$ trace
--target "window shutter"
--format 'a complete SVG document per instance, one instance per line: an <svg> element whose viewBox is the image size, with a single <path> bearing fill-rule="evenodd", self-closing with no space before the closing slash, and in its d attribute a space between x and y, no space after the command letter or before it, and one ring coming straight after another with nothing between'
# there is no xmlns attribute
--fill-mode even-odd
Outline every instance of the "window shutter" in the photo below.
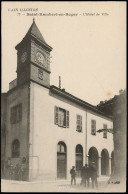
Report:
<svg viewBox="0 0 128 194"><path fill-rule="evenodd" d="M20 103L16 108L17 118L16 120L19 121L21 120L21 115L22 117L21 113L22 115L22 108L21 110L22 107Z"/></svg>
<svg viewBox="0 0 128 194"><path fill-rule="evenodd" d="M66 111L66 127L69 128L69 111Z"/></svg>
<svg viewBox="0 0 128 194"><path fill-rule="evenodd" d="M13 108L11 108L10 117L10 122L13 123Z"/></svg>
<svg viewBox="0 0 128 194"><path fill-rule="evenodd" d="M17 119L16 111L16 107L13 107L12 112L12 122L13 124L16 123L16 117Z"/></svg>
<svg viewBox="0 0 128 194"><path fill-rule="evenodd" d="M78 115L76 115L76 131L78 131Z"/></svg>
<svg viewBox="0 0 128 194"><path fill-rule="evenodd" d="M94 133L96 136L96 121L95 119L94 126Z"/></svg>
<svg viewBox="0 0 128 194"><path fill-rule="evenodd" d="M13 125L16 121L16 108L14 107L13 106L12 110L11 114L12 112L12 117L11 115L12 119L11 117L12 123Z"/></svg>
<svg viewBox="0 0 128 194"><path fill-rule="evenodd" d="M82 132L82 115L80 118L80 129Z"/></svg>
<svg viewBox="0 0 128 194"><path fill-rule="evenodd" d="M91 134L93 134L93 120L91 120Z"/></svg>
<svg viewBox="0 0 128 194"><path fill-rule="evenodd" d="M59 107L55 106L54 109L54 120L55 124L58 124L58 113Z"/></svg>
<svg viewBox="0 0 128 194"><path fill-rule="evenodd" d="M96 120L91 120L91 133L92 135L96 135Z"/></svg>
<svg viewBox="0 0 128 194"><path fill-rule="evenodd" d="M103 134L103 138L107 138L107 131L104 131ZM107 129L107 124L104 124L103 127L105 129Z"/></svg>
<svg viewBox="0 0 128 194"><path fill-rule="evenodd" d="M83 131L82 130L82 116L80 115L76 115L76 130L79 132Z"/></svg>
<svg viewBox="0 0 128 194"><path fill-rule="evenodd" d="M19 120L23 119L22 118L22 104L20 104L19 107Z"/></svg>

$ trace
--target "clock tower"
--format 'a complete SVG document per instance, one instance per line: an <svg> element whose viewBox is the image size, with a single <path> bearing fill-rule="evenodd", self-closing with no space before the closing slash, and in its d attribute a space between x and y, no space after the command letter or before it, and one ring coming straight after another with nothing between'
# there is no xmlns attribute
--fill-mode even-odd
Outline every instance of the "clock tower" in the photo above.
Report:
<svg viewBox="0 0 128 194"><path fill-rule="evenodd" d="M52 49L52 47L47 44L37 26L33 18L33 22L27 33L21 42L15 47L17 51L17 84L20 85L24 84L25 82L32 81L45 87L49 88L50 86L50 53Z"/></svg>

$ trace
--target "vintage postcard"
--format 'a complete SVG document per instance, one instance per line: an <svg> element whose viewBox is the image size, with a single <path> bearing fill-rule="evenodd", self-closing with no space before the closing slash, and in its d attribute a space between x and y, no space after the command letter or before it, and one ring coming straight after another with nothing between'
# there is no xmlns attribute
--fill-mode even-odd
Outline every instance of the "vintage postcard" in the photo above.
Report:
<svg viewBox="0 0 128 194"><path fill-rule="evenodd" d="M126 192L126 1L107 1L98 2L90 1L86 2L72 1L57 2L35 1L30 2L20 1L2 1L2 64L1 68L2 72L1 111L1 176L2 192L95 192Z"/></svg>

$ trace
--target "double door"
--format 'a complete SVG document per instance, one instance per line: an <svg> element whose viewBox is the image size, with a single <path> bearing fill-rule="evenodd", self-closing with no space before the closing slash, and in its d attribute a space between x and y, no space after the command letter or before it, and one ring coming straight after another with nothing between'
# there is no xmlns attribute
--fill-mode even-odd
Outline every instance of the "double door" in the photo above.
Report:
<svg viewBox="0 0 128 194"><path fill-rule="evenodd" d="M83 164L83 159L81 154L76 154L76 175L77 177L81 177L81 171Z"/></svg>
<svg viewBox="0 0 128 194"><path fill-rule="evenodd" d="M57 178L60 179L66 179L66 154L64 153L57 153Z"/></svg>

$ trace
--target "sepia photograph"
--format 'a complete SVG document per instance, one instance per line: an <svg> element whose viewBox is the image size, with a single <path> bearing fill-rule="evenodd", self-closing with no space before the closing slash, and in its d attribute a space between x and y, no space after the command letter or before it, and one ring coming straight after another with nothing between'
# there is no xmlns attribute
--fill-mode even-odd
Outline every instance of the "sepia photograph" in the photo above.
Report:
<svg viewBox="0 0 128 194"><path fill-rule="evenodd" d="M126 192L126 168L127 162L126 153L127 149L126 114L126 1L53 1L2 1L1 5L1 41L2 39L1 48L1 120L1 192L77 192L81 193Z"/></svg>

